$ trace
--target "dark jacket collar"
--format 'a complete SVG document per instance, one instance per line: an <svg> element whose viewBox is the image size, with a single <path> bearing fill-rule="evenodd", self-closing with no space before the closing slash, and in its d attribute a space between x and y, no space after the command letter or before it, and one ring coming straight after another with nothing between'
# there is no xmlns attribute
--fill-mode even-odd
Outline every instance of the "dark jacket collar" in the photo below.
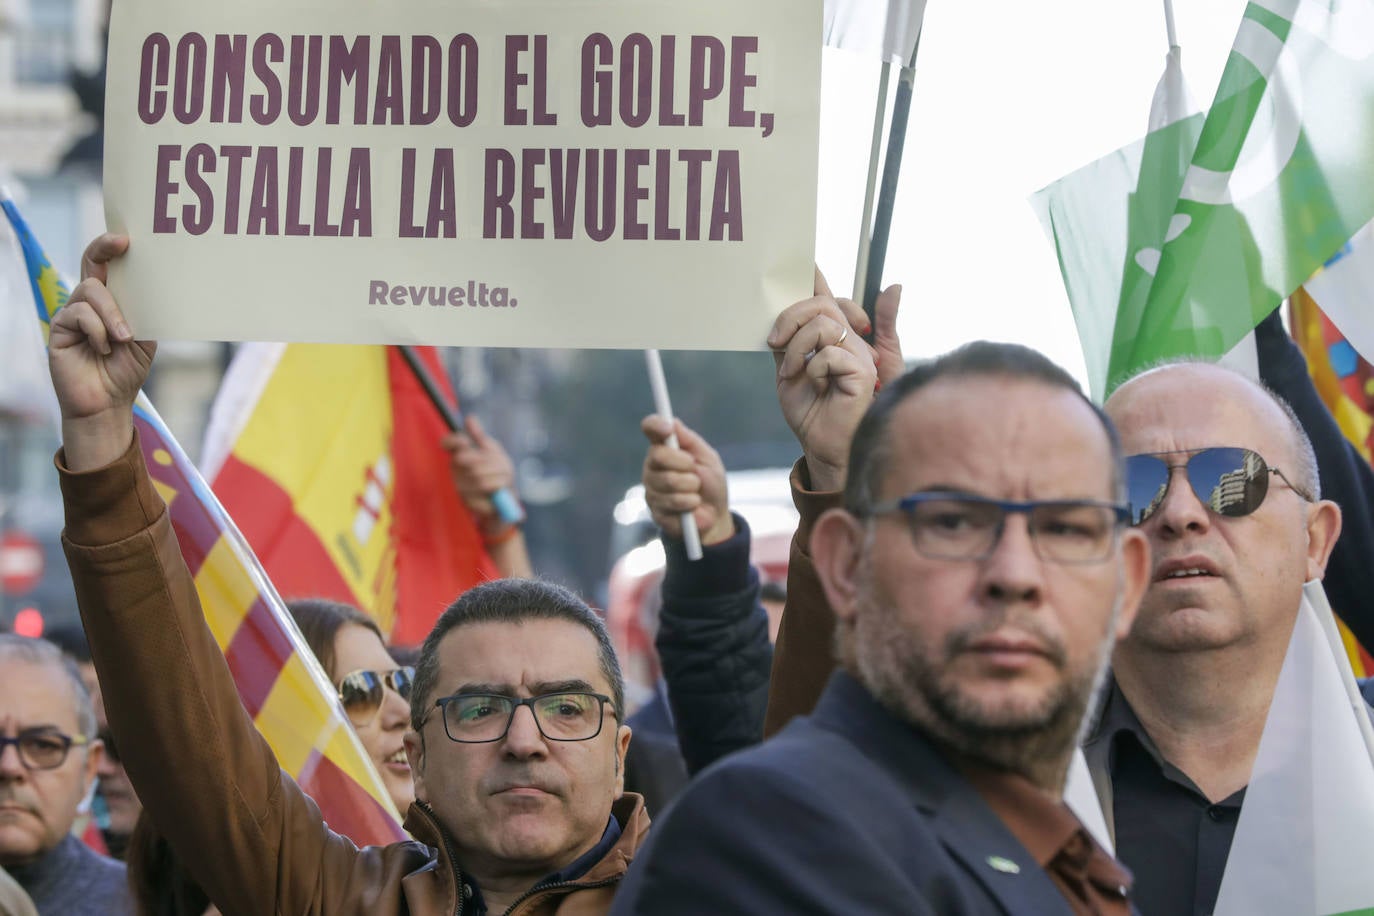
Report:
<svg viewBox="0 0 1374 916"><path fill-rule="evenodd" d="M1066 900L1029 852L1012 835L972 787L960 775L924 733L895 716L875 700L857 680L841 670L832 675L811 719L817 727L841 735L898 782L911 802L926 816L945 847L1008 913L1046 914L1071 912ZM1009 871L1006 863L1014 863L1018 871ZM998 860L1000 868L989 863Z"/></svg>

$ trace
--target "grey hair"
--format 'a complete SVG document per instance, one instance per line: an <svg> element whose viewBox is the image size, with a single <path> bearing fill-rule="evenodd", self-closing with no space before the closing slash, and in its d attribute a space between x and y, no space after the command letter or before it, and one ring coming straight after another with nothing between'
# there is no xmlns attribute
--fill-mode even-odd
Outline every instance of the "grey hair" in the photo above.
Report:
<svg viewBox="0 0 1374 916"><path fill-rule="evenodd" d="M67 676L72 688L79 729L83 737L92 738L96 735L97 725L93 702L89 692L74 661L55 644L45 639L27 637L9 633L0 633L0 663L17 661L37 666L50 667L60 671Z"/></svg>

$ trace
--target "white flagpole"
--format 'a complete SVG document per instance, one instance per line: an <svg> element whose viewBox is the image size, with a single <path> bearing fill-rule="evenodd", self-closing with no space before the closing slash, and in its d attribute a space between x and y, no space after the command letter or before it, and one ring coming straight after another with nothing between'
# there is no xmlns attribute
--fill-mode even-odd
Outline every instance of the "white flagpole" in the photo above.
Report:
<svg viewBox="0 0 1374 916"><path fill-rule="evenodd" d="M1163 0L1167 36L1169 47L1172 48L1178 47L1177 37L1172 0Z"/></svg>
<svg viewBox="0 0 1374 916"><path fill-rule="evenodd" d="M674 420L659 351L655 349L647 349L645 353L649 377L655 403L656 412L672 425ZM700 560L703 555L699 532L692 512L684 512L680 515L684 543L689 560ZM674 448L679 448L679 443L674 430L666 442Z"/></svg>

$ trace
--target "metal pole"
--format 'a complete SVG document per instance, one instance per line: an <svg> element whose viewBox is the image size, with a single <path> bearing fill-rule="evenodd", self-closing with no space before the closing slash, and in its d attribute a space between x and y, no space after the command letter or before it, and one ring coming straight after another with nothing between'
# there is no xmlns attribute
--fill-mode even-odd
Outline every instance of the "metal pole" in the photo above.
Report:
<svg viewBox="0 0 1374 916"><path fill-rule="evenodd" d="M895 98L881 185L864 285L863 307L871 326L875 324L875 305L881 284L887 249L904 144L908 124L912 92L914 87L915 63L921 37L919 32L910 62L902 69Z"/></svg>
<svg viewBox="0 0 1374 916"><path fill-rule="evenodd" d="M893 63L884 60L880 73L877 101L874 119L858 249L853 284L853 301L863 302L867 275L867 267L871 243L873 211L882 143L883 127L886 117L889 82Z"/></svg>

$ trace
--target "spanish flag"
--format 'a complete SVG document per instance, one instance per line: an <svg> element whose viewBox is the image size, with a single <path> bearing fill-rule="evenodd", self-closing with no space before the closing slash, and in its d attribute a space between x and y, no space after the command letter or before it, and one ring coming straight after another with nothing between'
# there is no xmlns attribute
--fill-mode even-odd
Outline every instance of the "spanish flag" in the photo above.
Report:
<svg viewBox="0 0 1374 916"><path fill-rule="evenodd" d="M360 845L383 844L405 839L395 807L338 703L336 692L296 628L279 595L239 531L142 392L134 406L134 419L148 469L167 506L184 557L196 583L206 620L226 658L245 707L273 749L282 768L316 801L330 827ZM0 202L22 244L45 341L50 316L67 301L68 291L13 203L5 197Z"/></svg>
<svg viewBox="0 0 1374 916"><path fill-rule="evenodd" d="M413 645L422 641L443 609L468 587L499 575L484 548L478 527L452 485L447 455L438 443L448 429L397 350L388 347L291 344L247 344L236 353L211 412L202 467L281 592L292 597L325 597L352 604L371 614L394 644ZM421 351L443 385L435 350Z"/></svg>

